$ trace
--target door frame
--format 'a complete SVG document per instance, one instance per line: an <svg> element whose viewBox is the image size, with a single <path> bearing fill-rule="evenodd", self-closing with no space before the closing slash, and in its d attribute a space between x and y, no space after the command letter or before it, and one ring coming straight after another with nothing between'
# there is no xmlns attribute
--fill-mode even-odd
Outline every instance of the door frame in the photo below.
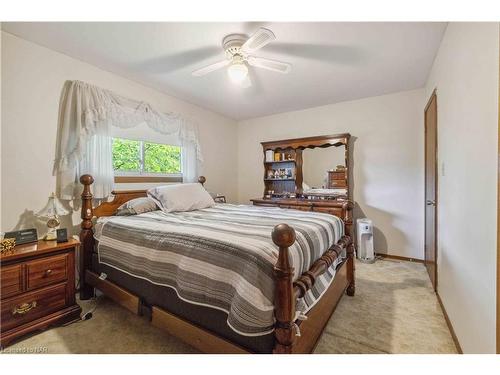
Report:
<svg viewBox="0 0 500 375"><path fill-rule="evenodd" d="M498 122L497 137L498 141L497 168L497 256L496 279L496 353L500 355L500 63L499 65L499 71L498 94ZM499 36L500 38L500 31Z"/></svg>
<svg viewBox="0 0 500 375"><path fill-rule="evenodd" d="M425 206L426 202L425 191L426 187L425 180L425 172L427 164L427 122L425 114L431 103L434 97L436 100L436 130L435 159L435 208L434 238L435 244L435 268L434 272L435 282L434 291L437 292L438 282L438 252L439 248L438 243L438 210L439 200L438 193L439 195L438 185L439 171L438 148L438 141L439 137L438 132L438 113L437 90L435 87L430 96L424 109L424 265L425 263L425 235L426 221Z"/></svg>

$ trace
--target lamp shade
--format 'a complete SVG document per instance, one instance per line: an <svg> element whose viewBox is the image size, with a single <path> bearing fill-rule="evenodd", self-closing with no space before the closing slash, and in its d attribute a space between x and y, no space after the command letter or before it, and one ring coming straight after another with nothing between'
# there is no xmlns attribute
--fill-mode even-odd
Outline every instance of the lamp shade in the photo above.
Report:
<svg viewBox="0 0 500 375"><path fill-rule="evenodd" d="M49 198L47 204L40 211L36 213L36 216L50 218L56 216L60 216L69 214L70 212L66 209L64 207L60 201L55 195L53 192L52 194Z"/></svg>

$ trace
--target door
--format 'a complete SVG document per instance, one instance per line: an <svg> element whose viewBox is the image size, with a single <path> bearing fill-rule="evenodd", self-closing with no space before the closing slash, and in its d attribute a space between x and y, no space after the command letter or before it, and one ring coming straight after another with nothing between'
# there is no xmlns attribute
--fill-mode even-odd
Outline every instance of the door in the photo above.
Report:
<svg viewBox="0 0 500 375"><path fill-rule="evenodd" d="M424 255L425 265L429 274L430 279L435 290L437 290L437 195L437 99L436 92L434 91L425 109L425 242Z"/></svg>

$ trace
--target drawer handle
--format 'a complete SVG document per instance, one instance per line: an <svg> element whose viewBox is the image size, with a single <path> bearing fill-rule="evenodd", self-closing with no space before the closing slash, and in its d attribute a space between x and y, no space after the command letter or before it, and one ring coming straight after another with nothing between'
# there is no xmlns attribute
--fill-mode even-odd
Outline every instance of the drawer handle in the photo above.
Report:
<svg viewBox="0 0 500 375"><path fill-rule="evenodd" d="M12 311L12 315L20 314L21 315L28 313L31 310L37 306L37 302L35 301L34 301L30 303L24 303L18 306L14 307L14 308Z"/></svg>
<svg viewBox="0 0 500 375"><path fill-rule="evenodd" d="M47 269L44 273L44 277L47 277L51 275L53 271L51 269Z"/></svg>

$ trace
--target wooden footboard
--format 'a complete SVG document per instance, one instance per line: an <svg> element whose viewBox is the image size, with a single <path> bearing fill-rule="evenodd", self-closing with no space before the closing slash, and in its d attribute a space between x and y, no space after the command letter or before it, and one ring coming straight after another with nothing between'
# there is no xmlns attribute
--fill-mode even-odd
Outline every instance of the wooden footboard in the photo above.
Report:
<svg viewBox="0 0 500 375"><path fill-rule="evenodd" d="M295 230L286 224L280 224L275 227L272 233L273 242L279 247L279 256L275 269L276 277L275 300L275 334L276 344L273 353L294 353L299 348L307 348L313 350L324 326L333 312L338 300L331 306L326 306L321 322L317 321L306 325L315 324L318 329L305 336L300 338L301 346L296 346L298 325L295 319L296 310L295 305L298 298L304 297L305 293L314 286L317 277L323 274L341 254L343 250L347 250L346 281L336 285L333 282L329 289L341 289L342 293L347 288L350 296L354 295L354 248L350 236L344 236L317 260L313 264L310 269L301 275L296 282L292 282L294 270L289 263L289 248L295 241ZM332 290L328 290L333 294Z"/></svg>
<svg viewBox="0 0 500 375"><path fill-rule="evenodd" d="M278 261L275 267L276 282L275 289L275 345L273 353L311 353L344 291L350 296L354 295L355 289L354 266L354 247L351 237L344 236L326 252L304 273L294 283L293 278L294 269L289 262L289 248L295 241L295 230L286 224L281 224L276 226L272 232L272 239L279 249ZM97 288L121 303L125 301L128 309L132 311L141 309L136 305L142 296L135 296L109 281L102 283L96 274L90 274L92 254L94 250L95 242L93 235L93 217L112 216L120 205L134 198L146 196L146 190L116 191L112 192L114 199L109 202L105 202L95 208L93 207L90 187L93 182L92 175L82 175L79 182L83 183L80 240L82 244L80 258L80 300L90 299L93 294L93 288ZM308 314L308 319L300 322L295 319L296 312L295 307L297 299L303 297L315 284L317 277L323 274L345 250L348 258L339 269L332 283L321 299ZM179 321L189 329L190 334L179 337L201 350L208 351L208 347L202 343L222 342L220 337L174 316L154 306L152 313L156 312L155 325L161 325L169 332L173 334L181 331L185 333L186 329L179 330ZM232 352L242 352L242 348L223 339L224 345L219 348L227 352L228 345L234 345ZM200 176L199 182L204 184L206 177ZM302 337L297 337L299 324ZM193 339L197 335L204 336ZM211 336L216 341L210 341Z"/></svg>

